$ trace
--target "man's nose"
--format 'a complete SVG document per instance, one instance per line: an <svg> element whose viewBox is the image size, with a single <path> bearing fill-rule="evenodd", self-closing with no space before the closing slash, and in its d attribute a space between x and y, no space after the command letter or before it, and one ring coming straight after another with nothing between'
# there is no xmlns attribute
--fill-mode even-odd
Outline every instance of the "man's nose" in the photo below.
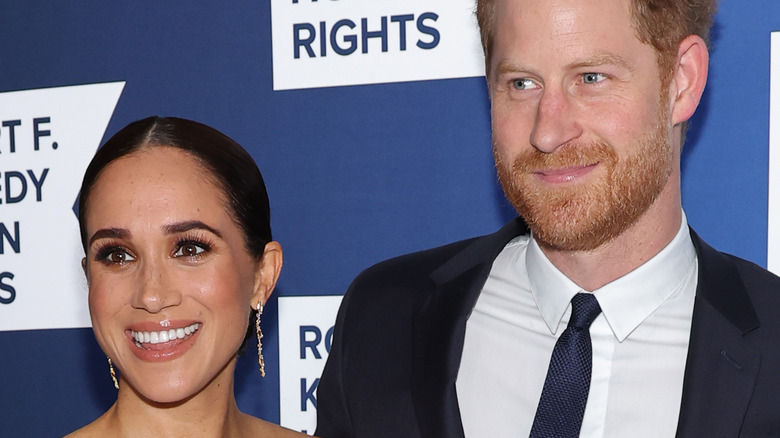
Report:
<svg viewBox="0 0 780 438"><path fill-rule="evenodd" d="M577 110L570 97L561 89L547 88L543 91L537 107L536 117L530 140L531 144L541 152L552 153L559 147L579 137L582 133L582 128L577 117Z"/></svg>

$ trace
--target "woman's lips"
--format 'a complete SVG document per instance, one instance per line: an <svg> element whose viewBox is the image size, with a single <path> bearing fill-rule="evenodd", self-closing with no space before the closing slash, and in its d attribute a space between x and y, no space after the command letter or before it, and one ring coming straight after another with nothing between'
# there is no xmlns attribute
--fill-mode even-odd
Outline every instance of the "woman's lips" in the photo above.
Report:
<svg viewBox="0 0 780 438"><path fill-rule="evenodd" d="M179 339L183 339L195 333L199 329L200 325L199 323L194 323L184 327L165 329L157 331L137 331L131 330L131 335L138 344L153 344L163 343Z"/></svg>
<svg viewBox="0 0 780 438"><path fill-rule="evenodd" d="M540 179L549 183L561 183L570 182L585 176L595 169L598 163L581 166L566 167L554 169L548 169L535 171L534 174Z"/></svg>
<svg viewBox="0 0 780 438"><path fill-rule="evenodd" d="M131 351L139 358L146 361L162 361L171 360L185 353L194 343L202 327L202 323L193 322L185 325L181 324L174 325L169 323L166 327L158 330L142 330L143 327L136 327L126 330L128 341L132 344ZM159 328L159 324L154 328Z"/></svg>

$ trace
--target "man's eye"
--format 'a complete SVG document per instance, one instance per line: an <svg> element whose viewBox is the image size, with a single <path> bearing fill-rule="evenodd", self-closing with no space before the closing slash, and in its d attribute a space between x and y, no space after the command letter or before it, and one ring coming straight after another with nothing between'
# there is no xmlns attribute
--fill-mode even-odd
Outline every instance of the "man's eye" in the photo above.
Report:
<svg viewBox="0 0 780 438"><path fill-rule="evenodd" d="M536 84L531 80L527 78L519 78L521 79L516 79L512 81L513 87L518 90L527 90L537 88Z"/></svg>
<svg viewBox="0 0 780 438"><path fill-rule="evenodd" d="M602 81L607 78L604 74L598 73L585 73L582 75L583 81L586 84L594 84Z"/></svg>

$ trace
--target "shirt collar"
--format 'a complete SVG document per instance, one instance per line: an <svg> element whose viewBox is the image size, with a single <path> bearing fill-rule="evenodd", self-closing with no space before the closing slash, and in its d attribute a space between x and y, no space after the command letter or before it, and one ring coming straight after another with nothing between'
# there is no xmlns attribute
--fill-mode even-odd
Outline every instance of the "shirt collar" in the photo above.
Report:
<svg viewBox="0 0 780 438"><path fill-rule="evenodd" d="M621 342L667 299L679 291L683 282L695 267L696 254L688 229L686 216L683 211L680 229L670 243L652 258L628 274L592 292L596 297L602 309L604 316L617 339ZM542 251L535 239L531 238L528 246L526 258L526 266L534 299L541 315L551 332L555 335L573 296L583 290L555 267Z"/></svg>

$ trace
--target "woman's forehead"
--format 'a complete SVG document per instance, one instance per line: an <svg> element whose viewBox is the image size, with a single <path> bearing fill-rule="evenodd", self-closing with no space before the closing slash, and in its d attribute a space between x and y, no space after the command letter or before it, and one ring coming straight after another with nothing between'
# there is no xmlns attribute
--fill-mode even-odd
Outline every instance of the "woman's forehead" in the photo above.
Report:
<svg viewBox="0 0 780 438"><path fill-rule="evenodd" d="M99 175L87 200L87 221L100 218L108 220L114 217L119 218L125 215L141 216L153 222L156 218L177 216L212 215L219 213L225 213L226 205L224 193L211 171L195 156L185 151L170 147L154 147L141 149L111 162Z"/></svg>

